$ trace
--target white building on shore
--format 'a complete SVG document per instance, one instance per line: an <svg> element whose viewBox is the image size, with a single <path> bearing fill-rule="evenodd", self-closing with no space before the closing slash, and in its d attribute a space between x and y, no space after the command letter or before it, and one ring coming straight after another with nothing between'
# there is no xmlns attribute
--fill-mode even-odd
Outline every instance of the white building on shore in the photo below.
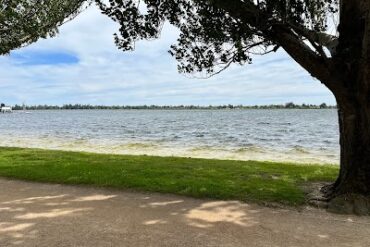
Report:
<svg viewBox="0 0 370 247"><path fill-rule="evenodd" d="M6 106L4 106L0 108L0 112L3 113L11 113L12 111L12 107Z"/></svg>

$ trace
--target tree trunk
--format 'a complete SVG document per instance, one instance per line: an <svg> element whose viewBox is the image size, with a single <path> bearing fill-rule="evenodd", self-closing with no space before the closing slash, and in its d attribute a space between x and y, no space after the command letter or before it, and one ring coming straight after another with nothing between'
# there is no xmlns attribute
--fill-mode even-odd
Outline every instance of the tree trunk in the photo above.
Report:
<svg viewBox="0 0 370 247"><path fill-rule="evenodd" d="M339 118L341 154L340 159L340 173L338 178L334 185L332 192L332 196L336 196L346 194L359 194L369 196L370 194L370 109L368 104L355 104L360 100L352 99L352 104L346 105L344 106L339 103L338 116Z"/></svg>
<svg viewBox="0 0 370 247"><path fill-rule="evenodd" d="M335 183L322 189L323 194L329 201L329 211L337 213L353 213L361 215L370 215L370 103L370 99L369 90L365 91L355 91L358 93L350 93L349 97L347 92L345 97L336 95L338 104L339 131L340 133L340 170L339 175Z"/></svg>
<svg viewBox="0 0 370 247"><path fill-rule="evenodd" d="M332 85L331 89L337 100L340 134L340 145L341 149L340 164L340 172L338 178L334 184L323 188L324 195L329 199L329 209L334 212L345 213L355 213L365 215L370 215L370 59L370 5L369 0L341 0L341 17L340 24L338 29L340 33L337 49L337 53L333 56L333 63L331 67L331 72L333 80L328 85Z"/></svg>

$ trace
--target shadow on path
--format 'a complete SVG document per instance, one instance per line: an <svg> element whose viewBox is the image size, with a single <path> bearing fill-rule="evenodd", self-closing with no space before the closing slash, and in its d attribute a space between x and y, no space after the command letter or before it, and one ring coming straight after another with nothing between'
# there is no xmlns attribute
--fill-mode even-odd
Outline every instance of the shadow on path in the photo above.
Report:
<svg viewBox="0 0 370 247"><path fill-rule="evenodd" d="M164 246L311 246L370 246L370 218L363 218L333 215L319 210L306 210L299 212L293 210L273 209L231 201L221 201L201 200L169 195L124 192L115 190L33 183L0 179L0 246Z"/></svg>

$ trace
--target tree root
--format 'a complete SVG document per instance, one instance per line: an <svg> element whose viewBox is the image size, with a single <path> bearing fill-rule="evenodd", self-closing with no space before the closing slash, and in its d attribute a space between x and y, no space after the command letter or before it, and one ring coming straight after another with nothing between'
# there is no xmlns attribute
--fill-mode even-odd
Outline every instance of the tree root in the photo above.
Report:
<svg viewBox="0 0 370 247"><path fill-rule="evenodd" d="M319 196L315 196L310 198L309 198L307 202L308 202L309 205L319 208L326 209L328 208L329 204L328 205L329 200L327 198Z"/></svg>
<svg viewBox="0 0 370 247"><path fill-rule="evenodd" d="M316 188L315 190L311 191L309 198L307 201L308 204L315 207L325 209L329 212L340 214L352 214L364 216L370 215L370 196L352 193L338 193L338 191L335 183L333 184L327 184L320 188Z"/></svg>
<svg viewBox="0 0 370 247"><path fill-rule="evenodd" d="M344 195L339 195L331 199L328 204L328 211L333 213L346 214L354 214L362 216L369 216L370 214L370 197L358 194L342 194Z"/></svg>
<svg viewBox="0 0 370 247"><path fill-rule="evenodd" d="M307 203L312 206L319 208L324 208L324 209L328 208L328 204L330 200L330 197L325 196L330 194L325 192L323 192L323 188L331 188L332 185L324 185L324 187L322 183L318 183L320 184L315 184L314 186L310 188L310 194L309 192ZM328 192L330 191L328 190L327 190Z"/></svg>
<svg viewBox="0 0 370 247"><path fill-rule="evenodd" d="M324 197L330 200L331 199L335 197L335 190L336 192L335 187L336 189L335 183L331 183L333 184L330 184L323 186L320 190L321 193L323 197Z"/></svg>

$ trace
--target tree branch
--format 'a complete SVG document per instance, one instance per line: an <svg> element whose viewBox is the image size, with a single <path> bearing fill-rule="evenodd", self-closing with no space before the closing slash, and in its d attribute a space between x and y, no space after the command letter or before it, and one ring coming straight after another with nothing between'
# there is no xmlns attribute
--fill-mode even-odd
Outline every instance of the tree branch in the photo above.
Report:
<svg viewBox="0 0 370 247"><path fill-rule="evenodd" d="M264 37L276 41L291 57L314 77L318 79L328 87L331 88L336 87L332 83L329 66L329 61L325 61L321 56L316 53L298 37L292 31L290 26L286 23L284 24L278 21L273 20L260 11L256 5L248 1L246 2L238 0L230 0L226 1L222 0L209 0L218 7L223 9L228 12L231 16L257 28L262 30ZM299 33L309 33L308 30L301 29ZM312 36L313 35L309 35L311 40Z"/></svg>
<svg viewBox="0 0 370 247"><path fill-rule="evenodd" d="M337 44L338 46L338 37L328 34L311 30L306 28L302 26L300 26L290 23L287 24L298 34L308 39L311 43L315 43L319 45L319 46L326 47L330 52L332 56L335 55Z"/></svg>
<svg viewBox="0 0 370 247"><path fill-rule="evenodd" d="M291 57L314 77L318 79L332 91L336 91L340 85L336 81L336 76L331 73L333 64L331 59L324 59L313 51L302 40L295 36L293 32L290 29L279 26L275 26L272 34L278 42Z"/></svg>

